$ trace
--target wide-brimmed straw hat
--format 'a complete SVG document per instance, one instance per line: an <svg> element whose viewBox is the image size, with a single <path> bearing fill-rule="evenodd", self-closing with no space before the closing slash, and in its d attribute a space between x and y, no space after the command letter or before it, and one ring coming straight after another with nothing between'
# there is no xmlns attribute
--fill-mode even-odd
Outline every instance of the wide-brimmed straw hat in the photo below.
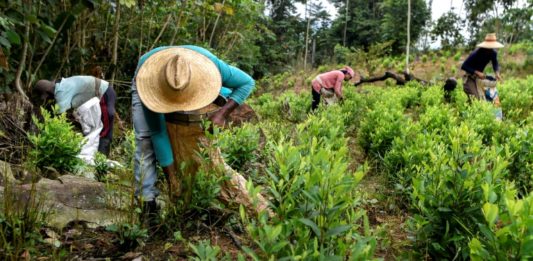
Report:
<svg viewBox="0 0 533 261"><path fill-rule="evenodd" d="M205 56L199 53L189 49L178 47L173 47L156 52L143 63L136 76L136 84L138 93L141 100L146 107L154 112L165 113L180 111L190 111L202 108L213 102L217 97L221 88L221 76L219 71L215 64Z"/></svg>
<svg viewBox="0 0 533 261"><path fill-rule="evenodd" d="M486 35L485 40L481 43L477 45L478 47L483 48L491 49L496 48L500 48L504 47L504 45L498 42L495 33L491 33Z"/></svg>

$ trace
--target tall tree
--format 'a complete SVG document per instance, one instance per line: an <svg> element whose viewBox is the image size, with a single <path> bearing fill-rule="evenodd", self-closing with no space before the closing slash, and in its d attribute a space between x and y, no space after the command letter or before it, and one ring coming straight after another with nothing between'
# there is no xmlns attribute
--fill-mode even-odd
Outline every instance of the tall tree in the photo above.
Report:
<svg viewBox="0 0 533 261"><path fill-rule="evenodd" d="M383 15L381 22L382 41L388 41L393 40L394 42L392 46L393 52L401 53L406 45L407 33L407 29L405 25L408 19L408 5L407 1L384 0L381 7ZM430 18L430 11L427 7L425 0L411 0L411 12L410 33L411 41L416 42L420 36L423 28Z"/></svg>
<svg viewBox="0 0 533 261"><path fill-rule="evenodd" d="M113 29L113 44L112 51L113 49L112 56L112 67L111 82L114 82L116 73L118 57L118 49L119 31L120 21L121 7L120 0L117 0L116 4L116 8L115 19Z"/></svg>
<svg viewBox="0 0 533 261"><path fill-rule="evenodd" d="M405 70L409 75L409 65L410 47L410 39L411 39L410 35L411 17L411 0L408 0L407 20L407 34L406 53L406 66Z"/></svg>
<svg viewBox="0 0 533 261"><path fill-rule="evenodd" d="M333 22L332 27L332 37L331 41L335 43L344 44L349 47L350 46L367 48L373 44L381 41L380 26L380 20L383 15L380 7L382 0L369 1L365 0L352 0L348 1L344 0L330 0L337 8L339 15ZM346 37L343 35L346 27Z"/></svg>
<svg viewBox="0 0 533 261"><path fill-rule="evenodd" d="M433 41L440 39L440 43L442 48L446 49L450 49L464 44L464 38L460 31L464 28L464 21L458 14L451 10L440 17L436 22L431 31L431 37Z"/></svg>
<svg viewBox="0 0 533 261"><path fill-rule="evenodd" d="M470 34L470 45L475 44L481 36L482 32L481 30L483 26L485 21L489 20L492 18L496 18L494 26L492 26L492 32L496 32L499 25L499 16L497 13L491 14L491 11L497 12L497 8L503 8L505 14L509 9L513 8L514 5L520 2L519 0L464 0L465 9L467 14L468 27Z"/></svg>

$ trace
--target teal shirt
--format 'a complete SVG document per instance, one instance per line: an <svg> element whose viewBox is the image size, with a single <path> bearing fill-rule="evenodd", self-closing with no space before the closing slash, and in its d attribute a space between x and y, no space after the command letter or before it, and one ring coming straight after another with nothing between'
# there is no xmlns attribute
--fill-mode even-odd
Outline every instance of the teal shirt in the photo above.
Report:
<svg viewBox="0 0 533 261"><path fill-rule="evenodd" d="M63 78L60 82L55 84L54 97L56 102L59 107L59 112L62 113L72 108L76 108L80 106L92 98L96 97L95 84L95 77L91 76L73 76L68 78ZM109 85L108 81L101 80L100 87L100 96L97 98L101 98L107 90Z"/></svg>
<svg viewBox="0 0 533 261"><path fill-rule="evenodd" d="M226 98L234 100L237 104L242 104L252 91L255 85L253 78L241 70L224 62L207 50L198 46L188 45L179 46L179 47L186 48L197 52L209 58L216 66L221 74L222 82L222 87L220 91L220 95ZM166 123L164 118L164 114L151 111L143 105L146 120L151 132L151 138L156 157L162 167L166 167L173 163L174 159L166 127ZM147 59L156 52L172 47L173 46L162 46L154 49L143 55L139 60L135 74L136 75L138 70ZM134 84L131 88L135 88Z"/></svg>

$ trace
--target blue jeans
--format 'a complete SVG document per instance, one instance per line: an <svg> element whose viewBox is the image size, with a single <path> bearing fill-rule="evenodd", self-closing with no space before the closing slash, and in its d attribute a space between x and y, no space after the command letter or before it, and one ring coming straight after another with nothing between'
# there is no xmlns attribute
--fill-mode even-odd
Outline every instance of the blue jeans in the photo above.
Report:
<svg viewBox="0 0 533 261"><path fill-rule="evenodd" d="M139 97L135 86L135 82L133 82L132 91L132 114L135 136L136 145L134 159L134 173L136 182L135 187L135 194L137 198L142 197L142 201L149 201L155 199L160 193L155 185L157 180L156 159L151 139L151 132L145 119L142 102Z"/></svg>

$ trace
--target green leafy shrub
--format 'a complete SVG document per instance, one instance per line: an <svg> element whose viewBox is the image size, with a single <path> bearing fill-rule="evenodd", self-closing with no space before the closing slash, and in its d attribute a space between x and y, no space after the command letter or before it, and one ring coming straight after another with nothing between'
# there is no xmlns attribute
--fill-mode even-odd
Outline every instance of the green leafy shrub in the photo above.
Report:
<svg viewBox="0 0 533 261"><path fill-rule="evenodd" d="M28 250L30 254L36 253L36 245L43 240L39 230L46 224L46 217L48 214L43 208L43 201L36 197L35 186L28 193L27 197L23 200L16 195L11 185L6 185L3 190L2 207L0 214L0 257L4 260L19 260L24 251Z"/></svg>
<svg viewBox="0 0 533 261"><path fill-rule="evenodd" d="M219 260L218 257L221 252L221 248L218 246L212 246L209 240L203 240L196 244L189 243L189 246L193 251L196 256L196 257L192 258L192 260L203 261L214 261Z"/></svg>
<svg viewBox="0 0 533 261"><path fill-rule="evenodd" d="M267 171L270 178L267 188L271 196L272 210L276 215L269 220L267 214L261 215L257 220L247 218L241 207L241 216L246 225L246 230L257 246L257 250L248 249L247 253L255 260L292 258L313 259L349 258L358 259L372 258L376 243L366 225L363 236L359 234L361 219L366 220L364 210L356 208L359 198L355 188L364 175L364 167L352 174L348 169L348 157L347 140L344 136L344 117L339 106L332 106L327 109L309 117L306 121L296 126L296 138L276 143L273 147L271 159ZM322 127L327 123L329 128Z"/></svg>
<svg viewBox="0 0 533 261"><path fill-rule="evenodd" d="M117 137L117 142L113 141L114 144L118 143L119 145L114 147L114 152L111 157L112 158L118 161L126 163L129 168L133 169L135 149L135 131L132 129L126 131L122 137Z"/></svg>
<svg viewBox="0 0 533 261"><path fill-rule="evenodd" d="M41 113L43 117L42 122L33 117L33 120L37 127L39 132L36 134L30 134L29 139L34 147L29 152L29 162L34 166L42 170L47 167L52 168L60 173L67 172L72 172L80 163L80 159L76 157L80 153L83 139L82 134L73 131L73 126L69 123L65 114L61 114L53 116L45 109L41 109Z"/></svg>
<svg viewBox="0 0 533 261"><path fill-rule="evenodd" d="M443 57L440 59L446 59L450 57L451 57L451 52L450 50L446 50L442 53Z"/></svg>
<svg viewBox="0 0 533 261"><path fill-rule="evenodd" d="M471 236L478 234L477 224L484 219L481 212L483 196L482 184L492 187L496 194L501 193L501 179L507 175L507 161L498 155L495 148L484 148L478 135L466 125L451 128L448 142L436 144L429 153L428 161L418 164L412 180L412 190L410 198L414 213L411 223L411 229L416 232L416 244L433 257L448 258L458 257L465 260L469 254L469 250L465 247Z"/></svg>
<svg viewBox="0 0 533 261"><path fill-rule="evenodd" d="M454 61L459 61L461 59L462 51L460 50L458 51L457 51L453 58L454 58Z"/></svg>
<svg viewBox="0 0 533 261"><path fill-rule="evenodd" d="M444 100L444 92L442 87L440 86L436 86L436 85L430 87L426 89L421 93L420 102L423 108L426 108L430 106L439 106L443 104Z"/></svg>
<svg viewBox="0 0 533 261"><path fill-rule="evenodd" d="M294 80L290 77L293 76L289 71L282 73L267 77L264 78L259 81L257 85L259 86L258 91L262 92L263 93L276 90L281 90L285 89L293 84L294 84ZM288 82L293 80L292 84Z"/></svg>
<svg viewBox="0 0 533 261"><path fill-rule="evenodd" d="M218 143L226 161L231 167L239 171L243 170L246 164L254 163L257 160L258 154L257 150L259 146L260 130L257 125L245 124L242 126L221 132L218 138Z"/></svg>
<svg viewBox="0 0 533 261"><path fill-rule="evenodd" d="M462 112L462 120L472 129L478 134L479 134L484 144L492 144L493 136L498 133L500 129L506 127L496 120L495 113L495 109L493 105L484 101L480 101L474 100L470 106L466 108L466 110Z"/></svg>
<svg viewBox="0 0 533 261"><path fill-rule="evenodd" d="M307 92L305 95L299 94L299 95L293 92L287 92L280 97L280 101L282 102L282 107L281 116L291 122L297 123L305 120L310 109L311 105L311 97Z"/></svg>
<svg viewBox="0 0 533 261"><path fill-rule="evenodd" d="M482 260L529 260L533 258L533 227L531 226L533 211L533 195L529 195L521 199L517 197L518 193L511 184L507 184L504 195L499 204L496 202L494 197L490 198L491 191L489 187L484 187L485 197L485 202L482 209L485 220L479 224L481 233L470 240L469 246L470 250L470 258L475 261Z"/></svg>
<svg viewBox="0 0 533 261"><path fill-rule="evenodd" d="M264 94L258 97L254 102L253 106L255 111L257 112L261 119L267 120L268 119L279 119L281 114L281 109L282 103L270 93Z"/></svg>
<svg viewBox="0 0 533 261"><path fill-rule="evenodd" d="M343 103L340 107L341 112L339 113L343 114L344 124L346 128L346 133L353 133L360 125L361 121L364 117L367 109L369 105L373 100L369 98L364 97L355 92L354 89L344 89L345 99Z"/></svg>
<svg viewBox="0 0 533 261"><path fill-rule="evenodd" d="M224 205L218 200L221 190L221 185L227 177L219 175L213 172L209 172L204 169L202 169L196 173L194 180L192 192L192 196L190 206L198 211L202 214L213 208L220 209L224 208Z"/></svg>
<svg viewBox="0 0 533 261"><path fill-rule="evenodd" d="M98 181L103 181L105 176L110 170L110 168L107 162L107 157L103 154L99 152L98 151L95 155L94 162L95 175Z"/></svg>
<svg viewBox="0 0 533 261"><path fill-rule="evenodd" d="M440 105L434 105L426 108L425 112L419 116L419 122L422 127L424 131L431 133L438 133L447 134L448 130L452 127L458 125L458 120L456 116L454 111L450 108L446 106Z"/></svg>
<svg viewBox="0 0 533 261"><path fill-rule="evenodd" d="M383 156L390 148L394 138L401 135L401 130L406 126L406 118L403 114L403 110L399 102L391 102L387 103L383 102L378 102L373 109L367 112L365 119L362 120L358 135L358 142L365 151L371 155L379 158Z"/></svg>
<svg viewBox="0 0 533 261"><path fill-rule="evenodd" d="M435 131L423 131L421 125L411 125L406 128L404 135L395 138L391 148L385 156L383 161L384 169L390 187L394 188L396 193L400 194L404 199L408 199L408 195L412 189L412 179L418 170L420 165L430 161L432 151L442 139Z"/></svg>
<svg viewBox="0 0 533 261"><path fill-rule="evenodd" d="M510 172L508 178L509 180L514 181L516 186L520 192L521 195L526 195L532 191L533 187L533 128L528 128L520 129L511 124L505 124L507 125L499 130L499 134L504 136L504 138L500 138L500 146L509 150L507 151L502 151L502 154L512 154L509 160L509 166L508 168Z"/></svg>
<svg viewBox="0 0 533 261"><path fill-rule="evenodd" d="M139 224L133 224L121 223L119 224L113 224L106 227L106 231L112 232L116 234L117 238L116 239L118 243L122 248L129 249L135 248L137 245L142 244L145 239L148 238L148 234L147 230L142 228Z"/></svg>
<svg viewBox="0 0 533 261"><path fill-rule="evenodd" d="M422 88L421 84L415 81L411 81L406 84L405 88L398 89L393 92L394 97L388 99L391 99L391 102L395 102L395 100L399 100L400 103L402 107L406 109L414 107L420 103L420 89Z"/></svg>
<svg viewBox="0 0 533 261"><path fill-rule="evenodd" d="M529 76L525 79L519 80L511 80L507 81L503 84L498 86L499 94L505 119L510 120L517 123L523 123L524 121L531 112L533 112L533 76Z"/></svg>

